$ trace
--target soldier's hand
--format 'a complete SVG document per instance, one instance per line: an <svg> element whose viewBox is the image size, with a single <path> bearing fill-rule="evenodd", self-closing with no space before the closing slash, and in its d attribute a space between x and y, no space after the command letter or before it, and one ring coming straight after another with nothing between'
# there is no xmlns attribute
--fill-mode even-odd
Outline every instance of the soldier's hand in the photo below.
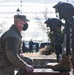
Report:
<svg viewBox="0 0 74 75"><path fill-rule="evenodd" d="M34 71L34 67L30 65L26 65L25 70L26 68L27 72L33 72Z"/></svg>

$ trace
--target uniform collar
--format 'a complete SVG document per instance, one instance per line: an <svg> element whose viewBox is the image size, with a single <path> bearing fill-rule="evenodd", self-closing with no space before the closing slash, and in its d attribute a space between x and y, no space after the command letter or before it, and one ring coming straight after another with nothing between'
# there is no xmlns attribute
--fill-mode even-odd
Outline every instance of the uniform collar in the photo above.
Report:
<svg viewBox="0 0 74 75"><path fill-rule="evenodd" d="M11 28L15 30L20 37L22 37L20 32L17 27L13 24L10 29L11 29Z"/></svg>

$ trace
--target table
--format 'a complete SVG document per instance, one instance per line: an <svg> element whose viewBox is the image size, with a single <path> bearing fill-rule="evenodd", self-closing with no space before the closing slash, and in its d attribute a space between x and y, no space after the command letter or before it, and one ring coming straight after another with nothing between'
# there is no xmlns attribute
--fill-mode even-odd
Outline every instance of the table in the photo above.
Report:
<svg viewBox="0 0 74 75"><path fill-rule="evenodd" d="M39 69L35 69L33 73L29 74L32 75L70 75L70 72L64 72L54 71L51 69L46 69L40 68L42 69L37 68Z"/></svg>
<svg viewBox="0 0 74 75"><path fill-rule="evenodd" d="M52 57L54 56L48 56L50 55L47 56L44 55L40 56L31 56L30 59L31 57L34 61L33 65L35 69L36 68L45 68L45 64L46 66L47 64L52 62L56 63L56 58Z"/></svg>

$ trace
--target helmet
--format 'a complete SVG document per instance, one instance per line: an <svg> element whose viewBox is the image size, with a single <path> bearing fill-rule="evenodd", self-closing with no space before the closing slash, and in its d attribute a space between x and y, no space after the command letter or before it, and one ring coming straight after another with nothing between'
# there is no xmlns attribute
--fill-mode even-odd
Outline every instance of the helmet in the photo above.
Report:
<svg viewBox="0 0 74 75"><path fill-rule="evenodd" d="M54 6L52 7L55 8L56 13L59 13L59 18L62 19L66 19L64 20L68 19L68 18L73 16L74 14L74 8L72 4L64 2L60 2L58 3Z"/></svg>
<svg viewBox="0 0 74 75"><path fill-rule="evenodd" d="M57 30L59 27L60 29L63 24L59 19L55 18L48 18L44 23L48 25L46 26L51 28L49 29L52 30L50 31Z"/></svg>

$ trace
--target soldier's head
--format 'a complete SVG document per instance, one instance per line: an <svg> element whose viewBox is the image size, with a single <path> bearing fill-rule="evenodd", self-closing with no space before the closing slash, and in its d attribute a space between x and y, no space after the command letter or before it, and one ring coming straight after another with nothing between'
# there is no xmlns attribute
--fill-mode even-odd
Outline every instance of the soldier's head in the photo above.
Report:
<svg viewBox="0 0 74 75"><path fill-rule="evenodd" d="M26 16L24 15L14 15L14 23L20 31L25 30L23 31L27 30L28 26L28 23L26 23L30 20L26 19Z"/></svg>
<svg viewBox="0 0 74 75"><path fill-rule="evenodd" d="M48 27L49 27L51 31L57 30L57 29L61 28L61 27L63 24L59 19L55 18L49 18L44 22L47 26Z"/></svg>
<svg viewBox="0 0 74 75"><path fill-rule="evenodd" d="M65 20L73 16L74 14L74 8L72 4L64 2L60 2L58 3L54 6L52 7L55 8L56 13L60 14L59 15L60 20L61 19L65 19Z"/></svg>

